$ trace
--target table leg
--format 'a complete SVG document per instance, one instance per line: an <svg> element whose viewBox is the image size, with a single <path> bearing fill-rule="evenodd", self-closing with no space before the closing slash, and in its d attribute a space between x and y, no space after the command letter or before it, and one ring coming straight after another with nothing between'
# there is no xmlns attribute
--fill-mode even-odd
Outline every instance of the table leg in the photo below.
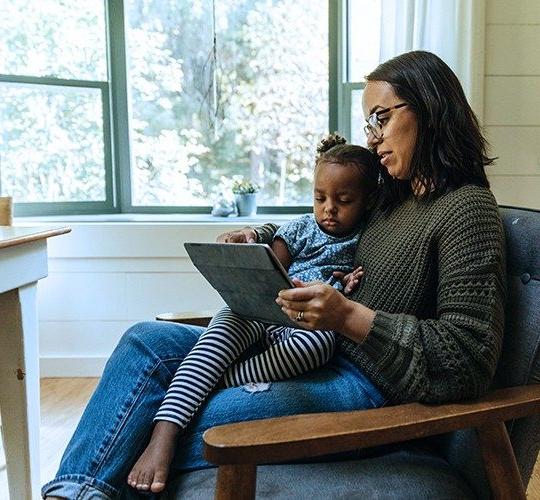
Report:
<svg viewBox="0 0 540 500"><path fill-rule="evenodd" d="M36 292L36 282L19 288L0 294L0 409L2 415L3 437L10 496L12 500L33 500L40 498L39 491L40 476L39 459L39 433L40 421L38 335Z"/></svg>

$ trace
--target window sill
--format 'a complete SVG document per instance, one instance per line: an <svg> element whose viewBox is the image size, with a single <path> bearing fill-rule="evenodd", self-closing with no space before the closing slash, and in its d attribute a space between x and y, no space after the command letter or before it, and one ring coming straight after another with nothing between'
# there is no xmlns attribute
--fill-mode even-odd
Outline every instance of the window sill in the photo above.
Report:
<svg viewBox="0 0 540 500"><path fill-rule="evenodd" d="M296 217L302 215L297 213L293 214L258 214L252 217L241 217L237 216L225 217L217 217L207 214L147 214L126 213L120 214L80 215L37 216L19 217L14 218L14 225L27 225L35 223L41 224L84 223L97 223L101 224L106 223L148 223L167 224L171 223L200 224L216 224L237 225L241 226L254 224L259 225L269 222L282 223Z"/></svg>

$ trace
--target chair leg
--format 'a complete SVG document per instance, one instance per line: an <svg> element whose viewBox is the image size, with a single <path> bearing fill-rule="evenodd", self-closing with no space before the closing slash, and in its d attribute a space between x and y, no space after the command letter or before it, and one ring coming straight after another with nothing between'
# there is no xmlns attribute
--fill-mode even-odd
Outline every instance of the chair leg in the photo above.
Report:
<svg viewBox="0 0 540 500"><path fill-rule="evenodd" d="M526 499L526 494L506 428L504 422L495 422L486 424L477 428L478 438L486 471L491 487L494 500L511 499Z"/></svg>
<svg viewBox="0 0 540 500"><path fill-rule="evenodd" d="M223 465L219 466L218 470L215 500L251 500L255 499L256 481L256 464L238 464L236 465Z"/></svg>

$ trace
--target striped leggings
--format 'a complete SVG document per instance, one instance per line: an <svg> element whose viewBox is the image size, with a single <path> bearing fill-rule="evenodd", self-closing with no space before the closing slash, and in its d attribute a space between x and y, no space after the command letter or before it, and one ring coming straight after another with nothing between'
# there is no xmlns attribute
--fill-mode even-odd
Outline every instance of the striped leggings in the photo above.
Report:
<svg viewBox="0 0 540 500"><path fill-rule="evenodd" d="M242 385L251 382L268 382L290 378L316 368L324 364L332 357L335 346L334 332L316 330L312 331L265 324L257 321L242 319L225 306L212 320L208 328L201 336L193 348L178 367L164 399L153 421L166 420L185 428L207 396L222 378L226 387ZM250 358L238 361L241 355L258 341L268 349Z"/></svg>

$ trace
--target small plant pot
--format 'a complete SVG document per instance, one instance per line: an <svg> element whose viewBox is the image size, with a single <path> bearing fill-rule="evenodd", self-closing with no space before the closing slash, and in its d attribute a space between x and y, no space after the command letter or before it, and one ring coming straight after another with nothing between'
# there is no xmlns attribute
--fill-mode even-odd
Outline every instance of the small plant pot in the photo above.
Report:
<svg viewBox="0 0 540 500"><path fill-rule="evenodd" d="M255 216L257 209L257 204L256 193L250 193L248 194L235 194L235 199L238 211L238 216Z"/></svg>

